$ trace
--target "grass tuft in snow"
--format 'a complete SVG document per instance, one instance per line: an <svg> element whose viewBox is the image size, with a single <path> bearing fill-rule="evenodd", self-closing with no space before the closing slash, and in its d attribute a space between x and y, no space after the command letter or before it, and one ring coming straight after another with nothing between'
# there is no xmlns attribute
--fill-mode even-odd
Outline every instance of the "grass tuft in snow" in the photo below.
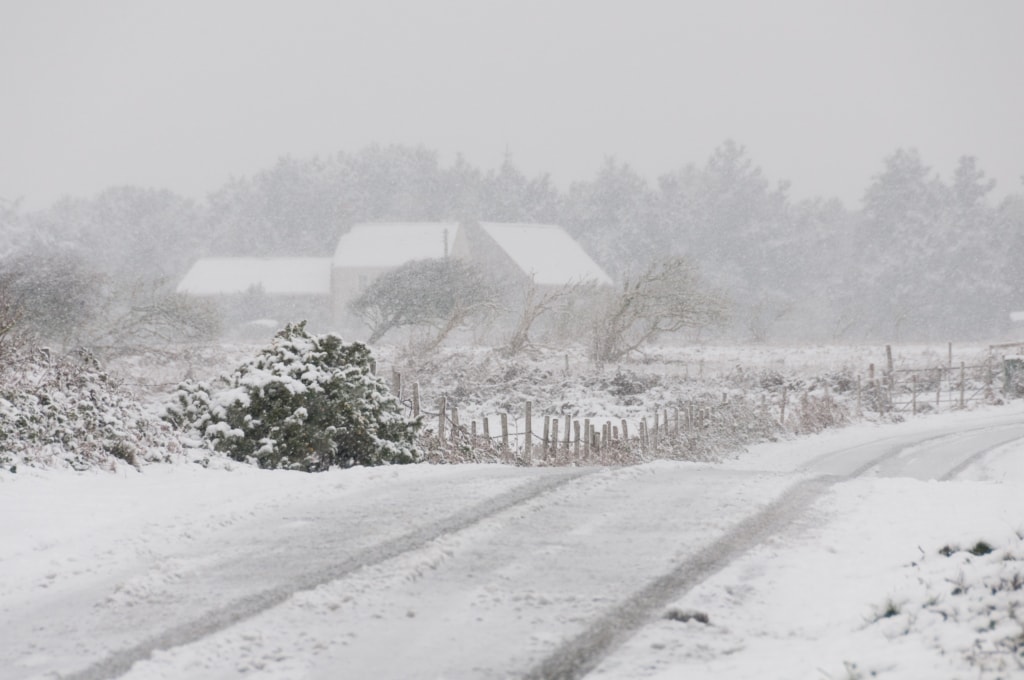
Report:
<svg viewBox="0 0 1024 680"><path fill-rule="evenodd" d="M691 610L687 610L676 608L671 608L665 614L664 619L685 623L692 620L706 625L710 625L710 619L707 613L701 611Z"/></svg>
<svg viewBox="0 0 1024 680"><path fill-rule="evenodd" d="M965 549L949 543L936 551L943 559L925 558L909 566L917 571L911 592L901 592L902 601L897 603L890 599L883 604L869 625L883 625L886 631L906 635L921 635L929 645L942 652L958 654L983 677L1006 677L1004 673L1024 671L1024 558L1024 541L1018 532L1002 548L982 539Z"/></svg>

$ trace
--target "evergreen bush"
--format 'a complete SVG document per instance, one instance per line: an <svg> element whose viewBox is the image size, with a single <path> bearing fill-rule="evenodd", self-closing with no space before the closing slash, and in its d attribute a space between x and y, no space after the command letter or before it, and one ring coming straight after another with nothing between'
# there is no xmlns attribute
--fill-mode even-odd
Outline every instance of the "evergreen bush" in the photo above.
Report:
<svg viewBox="0 0 1024 680"><path fill-rule="evenodd" d="M310 335L303 322L286 326L265 349L211 386L200 383L184 383L179 389L164 418L180 427L192 428L215 448L236 460L254 462L261 467L321 471L333 466L374 465L415 462L418 456L413 442L421 420L407 418L384 382L373 374L371 352L361 343L345 344L337 334Z"/></svg>

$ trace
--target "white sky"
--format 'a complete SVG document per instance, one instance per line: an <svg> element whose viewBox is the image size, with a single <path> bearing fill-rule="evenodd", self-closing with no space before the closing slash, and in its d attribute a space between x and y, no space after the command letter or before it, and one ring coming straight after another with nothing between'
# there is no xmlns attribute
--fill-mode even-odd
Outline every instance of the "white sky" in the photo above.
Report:
<svg viewBox="0 0 1024 680"><path fill-rule="evenodd" d="M727 137L742 143L771 180L792 180L791 196L829 195L854 205L886 156L899 147L917 146L927 163L947 178L960 154L978 155L981 167L1000 182L996 195L1021 190L1024 161L1024 1L954 2L950 0L829 2L822 0L725 1L465 0L331 1L201 0L0 0L0 198L41 208L63 194L88 195L118 183L162 187L200 198L234 175L249 175L285 155L300 157L356 150L372 142L419 144L438 150L446 164L460 151L475 165L497 167L507 147L526 174L549 172L559 185L591 177L607 154L629 163L650 179L688 163L701 163Z"/></svg>

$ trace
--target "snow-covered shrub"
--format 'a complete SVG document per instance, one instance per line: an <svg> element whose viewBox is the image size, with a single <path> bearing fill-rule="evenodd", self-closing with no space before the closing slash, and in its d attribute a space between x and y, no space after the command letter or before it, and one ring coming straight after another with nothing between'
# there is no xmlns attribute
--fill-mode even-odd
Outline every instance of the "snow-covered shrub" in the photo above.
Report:
<svg viewBox="0 0 1024 680"><path fill-rule="evenodd" d="M371 353L362 343L345 344L337 334L309 335L304 322L284 327L266 348L211 385L188 383L181 385L164 418L177 426L193 430L217 449L240 461L252 461L264 468L281 468L320 471L332 466L371 465L414 462L418 456L413 442L421 422L405 417L396 398L389 393L386 383L373 374Z"/></svg>
<svg viewBox="0 0 1024 680"><path fill-rule="evenodd" d="M42 467L67 466L82 470L92 467L111 467L117 458L136 466L142 462L167 460L170 454L180 450L180 445L167 425L145 411L134 396L103 371L91 355L81 352L74 356L51 356L49 351L24 349L10 359L0 376L0 463L5 469L19 464Z"/></svg>
<svg viewBox="0 0 1024 680"><path fill-rule="evenodd" d="M882 626L887 635L920 635L926 643L947 655L959 655L978 672L975 677L1018 677L1024 657L1024 533L1019 532L1000 542L977 541L964 548L950 544L932 553L923 554L921 559L910 566L914 571L898 602L887 602L872 620L872 625Z"/></svg>

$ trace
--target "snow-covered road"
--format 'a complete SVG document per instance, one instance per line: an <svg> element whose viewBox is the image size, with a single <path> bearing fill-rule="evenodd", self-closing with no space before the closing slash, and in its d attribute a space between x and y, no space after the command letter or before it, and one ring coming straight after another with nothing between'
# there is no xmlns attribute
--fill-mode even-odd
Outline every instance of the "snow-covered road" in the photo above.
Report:
<svg viewBox="0 0 1024 680"><path fill-rule="evenodd" d="M748 587L765 603L784 576L813 589L836 577L772 555L772 546L793 545L813 556L818 545L800 542L809 521L825 544L836 540L823 526L850 534L850 543L870 552L871 532L890 537L878 545L901 545L891 528L906 500L950 496L977 504L956 512L983 532L1024 517L1021 494L1024 419L1018 406L881 427L866 426L803 440L760 446L724 465L661 463L615 470L520 469L498 466L417 466L348 470L315 475L157 466L116 475L47 473L0 477L0 631L0 678L70 677L75 678L474 678L639 677L684 669L693 678L725 659L734 665L723 677L754 677L773 647L758 633L663 619L666 611L695 597L703 609L736 607L735 597L714 597L717 580L730 579L729 592ZM876 504L868 527L846 525L869 497ZM855 583L832 583L870 600L870 569ZM909 519L911 548L927 540ZM804 677L783 663L778 677ZM777 617L780 604L756 620ZM941 522L943 508L935 507L930 516ZM902 512L914 517L924 503ZM817 660L811 670L837 662ZM784 570L765 580L773 565Z"/></svg>

